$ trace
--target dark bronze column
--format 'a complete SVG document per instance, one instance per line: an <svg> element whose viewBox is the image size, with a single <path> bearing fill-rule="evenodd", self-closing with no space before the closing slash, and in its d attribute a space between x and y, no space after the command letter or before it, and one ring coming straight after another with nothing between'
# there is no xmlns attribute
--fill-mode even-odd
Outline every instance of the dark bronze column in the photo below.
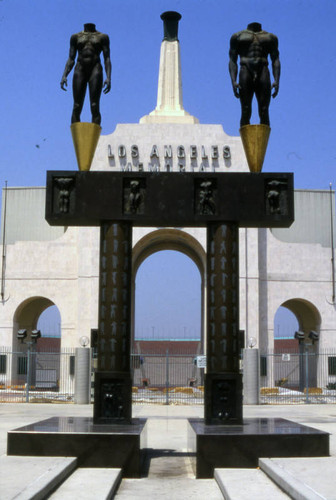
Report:
<svg viewBox="0 0 336 500"><path fill-rule="evenodd" d="M125 423L131 421L131 408L132 404L130 362L131 308L132 241L132 224L127 222L119 223L108 223L101 224L100 256L99 289L98 353L98 370L95 375L94 418L96 422L116 422Z"/></svg>
<svg viewBox="0 0 336 500"><path fill-rule="evenodd" d="M242 378L239 372L239 358L240 354L239 335L239 231L237 223L210 223L207 227L207 372L205 378L205 424L225 424L242 422Z"/></svg>

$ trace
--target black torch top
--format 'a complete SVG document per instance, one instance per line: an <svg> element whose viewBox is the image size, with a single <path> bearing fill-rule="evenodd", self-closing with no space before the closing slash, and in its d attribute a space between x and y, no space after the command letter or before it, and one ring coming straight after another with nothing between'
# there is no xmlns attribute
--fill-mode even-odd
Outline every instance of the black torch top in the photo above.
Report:
<svg viewBox="0 0 336 500"><path fill-rule="evenodd" d="M160 17L163 21L164 27L164 36L163 40L170 41L178 41L178 23L182 16L178 12L172 11L169 11L162 13Z"/></svg>

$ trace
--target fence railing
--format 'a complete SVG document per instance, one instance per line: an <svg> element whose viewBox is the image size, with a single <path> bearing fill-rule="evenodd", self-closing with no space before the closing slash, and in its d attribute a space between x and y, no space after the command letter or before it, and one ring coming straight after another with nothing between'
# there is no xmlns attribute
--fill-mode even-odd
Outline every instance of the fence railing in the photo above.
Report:
<svg viewBox="0 0 336 500"><path fill-rule="evenodd" d="M320 403L336 403L336 350L327 349L319 349L317 345L302 345L299 350L273 351L262 353L260 359L260 404L285 404Z"/></svg>
<svg viewBox="0 0 336 500"><path fill-rule="evenodd" d="M48 351L35 351L32 346L28 346L14 352L8 348L0 348L0 402L50 402L57 401L74 402L75 380L75 349L63 349L54 352ZM131 366L133 378L133 403L190 404L203 403L203 369L196 367L196 354L183 355L179 354L170 355L168 351L164 354L131 354ZM93 369L92 378L92 387L94 379L95 353L91 365Z"/></svg>
<svg viewBox="0 0 336 500"><path fill-rule="evenodd" d="M269 404L336 403L336 350L321 350L316 346L302 346L301 350L263 352L260 356L260 404ZM75 387L75 349L63 349L53 352L35 351L32 346L13 351L8 348L0 348L0 402L73 402ZM133 402L155 404L204 404L204 369L197 366L196 360L198 354L171 354L167 350L165 353L131 354L131 365L133 380Z"/></svg>
<svg viewBox="0 0 336 500"><path fill-rule="evenodd" d="M178 354L170 354L168 350L165 354L133 354L131 358L132 362L133 384L133 403L196 404L203 404L203 391L204 369L197 367L196 360L196 354L190 355Z"/></svg>
<svg viewBox="0 0 336 500"><path fill-rule="evenodd" d="M74 385L75 349L64 349L53 352L51 351L36 351L33 346L28 346L14 352L8 348L0 348L0 402L38 402L55 401L72 402L74 397Z"/></svg>

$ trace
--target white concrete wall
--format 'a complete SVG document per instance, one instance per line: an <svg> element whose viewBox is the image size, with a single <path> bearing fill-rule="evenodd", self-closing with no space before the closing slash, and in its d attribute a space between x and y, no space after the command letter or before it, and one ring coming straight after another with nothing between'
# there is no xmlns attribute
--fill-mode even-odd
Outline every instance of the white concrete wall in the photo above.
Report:
<svg viewBox="0 0 336 500"><path fill-rule="evenodd" d="M281 242L272 235L270 231L267 231L267 322L269 346L272 347L274 316L279 306L289 299L304 299L316 307L321 317L319 346L322 348L336 347L336 315L335 306L331 304L332 292L331 267L330 256L331 258L330 248L324 247L318 244L305 244Z"/></svg>
<svg viewBox="0 0 336 500"><path fill-rule="evenodd" d="M64 235L53 241L17 242L12 245L8 245L6 251L6 261L5 302L1 307L0 345L12 346L13 323L16 310L27 299L33 297L44 297L56 304L60 311L62 320L62 339L65 345L71 345L71 340L77 326L73 313L78 307L78 299L77 288L78 276L76 271L78 258L76 239L76 230L68 230Z"/></svg>
<svg viewBox="0 0 336 500"><path fill-rule="evenodd" d="M221 125L181 124L173 124L118 124L113 134L101 136L94 158L91 170L118 170L131 167L133 171L137 171L139 163L143 164L144 172L157 167L163 172L168 159L165 155L166 147L171 146L172 154L171 171L179 171L179 160L184 164L186 171L198 171L204 169L204 171L232 171L236 172L249 171L240 138L229 136L225 133ZM230 146L231 159L224 159L223 150L224 146ZM218 147L219 156L217 160L211 158L214 146ZM185 153L185 158L178 158L179 146L183 146ZM138 148L138 157L132 157L132 148L135 144ZM159 158L151 156L153 146L157 146ZM191 146L196 146L197 152L195 158L191 158ZM202 158L202 151L206 154L208 158ZM125 153L125 156L120 156L119 153Z"/></svg>

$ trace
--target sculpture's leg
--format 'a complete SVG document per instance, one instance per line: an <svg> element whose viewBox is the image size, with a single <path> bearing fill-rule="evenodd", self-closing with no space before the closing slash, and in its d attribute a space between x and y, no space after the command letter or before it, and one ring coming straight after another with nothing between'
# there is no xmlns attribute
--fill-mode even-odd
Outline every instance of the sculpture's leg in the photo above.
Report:
<svg viewBox="0 0 336 500"><path fill-rule="evenodd" d="M130 223L107 223L101 224L99 291L98 355L98 370L95 376L94 422L124 423L131 421L131 408L132 404L130 362L131 303L132 242L132 227Z"/></svg>
<svg viewBox="0 0 336 500"><path fill-rule="evenodd" d="M260 120L260 124L270 125L269 114L269 108L271 97L271 84L269 71L266 66L262 69L259 80L256 86L256 97L258 104L258 109Z"/></svg>
<svg viewBox="0 0 336 500"><path fill-rule="evenodd" d="M205 424L228 424L242 422L242 378L239 372L239 357L240 353L239 336L239 250L238 225L234 223L210 223L207 228L207 372L205 378Z"/></svg>
<svg viewBox="0 0 336 500"><path fill-rule="evenodd" d="M240 69L239 76L239 82L240 88L239 92L241 107L241 117L240 126L249 125L252 113L252 102L254 91L253 80L251 75L248 69L243 64Z"/></svg>
<svg viewBox="0 0 336 500"><path fill-rule="evenodd" d="M96 123L96 124L100 125L101 121L100 106L100 100L103 84L103 79L102 68L100 64L97 64L93 70L89 82L89 87L90 103L92 118L92 123Z"/></svg>
<svg viewBox="0 0 336 500"><path fill-rule="evenodd" d="M82 110L84 102L86 90L87 82L84 73L79 65L77 64L74 71L73 79L72 83L73 93L73 110L71 119L71 123L80 122L80 117Z"/></svg>

